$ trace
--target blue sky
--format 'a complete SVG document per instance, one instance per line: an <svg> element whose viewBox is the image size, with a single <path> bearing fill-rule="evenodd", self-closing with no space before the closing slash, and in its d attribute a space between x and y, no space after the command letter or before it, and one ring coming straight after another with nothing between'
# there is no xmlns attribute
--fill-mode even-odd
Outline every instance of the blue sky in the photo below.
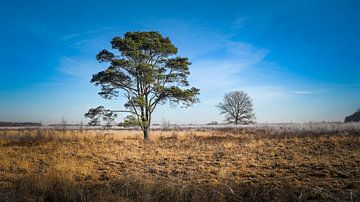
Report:
<svg viewBox="0 0 360 202"><path fill-rule="evenodd" d="M179 49L179 55L188 57L192 63L190 80L191 84L201 89L200 103L186 109L167 106L160 106L154 114L154 123L161 123L163 119L175 123L206 123L212 121L224 121L215 105L222 100L224 93L235 90L243 90L252 96L257 122L281 122L340 121L360 107L360 50L360 3L354 0L282 1L104 1L97 0L76 1L13 1L2 2L0 9L0 56L0 121L39 121L45 123L59 123L62 117L71 122L76 123L87 120L82 115L91 107L104 105L110 108L121 108L124 102L122 98L111 101L104 100L97 94L98 88L90 84L91 75L106 67L96 61L95 55L104 48L110 49L110 41L115 36L121 36L128 31L159 31L163 36L168 36Z"/></svg>

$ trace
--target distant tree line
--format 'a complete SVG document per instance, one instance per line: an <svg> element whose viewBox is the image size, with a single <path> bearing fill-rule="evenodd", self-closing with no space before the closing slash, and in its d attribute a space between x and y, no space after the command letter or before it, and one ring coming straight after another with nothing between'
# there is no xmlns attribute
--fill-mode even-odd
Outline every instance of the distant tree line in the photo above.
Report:
<svg viewBox="0 0 360 202"><path fill-rule="evenodd" d="M31 122L0 122L0 127L14 127L29 126L42 126L42 124L41 123Z"/></svg>

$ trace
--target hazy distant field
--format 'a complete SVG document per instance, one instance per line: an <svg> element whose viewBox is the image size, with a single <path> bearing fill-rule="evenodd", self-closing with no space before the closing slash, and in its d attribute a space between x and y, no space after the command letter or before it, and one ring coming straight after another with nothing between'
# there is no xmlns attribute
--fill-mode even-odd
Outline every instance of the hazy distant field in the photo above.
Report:
<svg viewBox="0 0 360 202"><path fill-rule="evenodd" d="M0 130L0 201L145 201L261 201L265 200L286 201L334 201L360 201L360 124L322 124L294 125L284 125L242 128L212 129L207 128L197 129L170 129L165 131L157 130L152 133L151 141L143 142L141 131L105 131L87 130L83 132L76 130Z"/></svg>

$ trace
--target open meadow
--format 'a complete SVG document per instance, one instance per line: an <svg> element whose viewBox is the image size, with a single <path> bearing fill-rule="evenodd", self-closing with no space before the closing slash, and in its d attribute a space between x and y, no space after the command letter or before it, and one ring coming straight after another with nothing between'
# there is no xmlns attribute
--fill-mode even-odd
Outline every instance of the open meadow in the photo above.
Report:
<svg viewBox="0 0 360 202"><path fill-rule="evenodd" d="M359 124L340 131L331 128L320 132L312 133L303 129L299 131L289 130L283 127L278 129L250 128L238 128L158 130L153 131L149 141L143 141L141 131L131 130L61 130L39 129L0 130L0 201L265 201L360 201L360 135Z"/></svg>
<svg viewBox="0 0 360 202"><path fill-rule="evenodd" d="M159 202L198 202L337 201L360 202L360 0L311 1L225 0L199 1L163 1L75 0L47 1L3 0L0 7L0 42L1 46L0 75L0 202Z"/></svg>

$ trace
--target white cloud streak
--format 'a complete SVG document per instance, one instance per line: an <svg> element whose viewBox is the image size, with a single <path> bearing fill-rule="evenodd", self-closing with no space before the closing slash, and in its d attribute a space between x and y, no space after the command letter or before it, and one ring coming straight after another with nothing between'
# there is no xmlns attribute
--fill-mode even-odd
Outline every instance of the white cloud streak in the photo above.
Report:
<svg viewBox="0 0 360 202"><path fill-rule="evenodd" d="M194 85L198 86L206 91L210 92L219 91L223 91L232 88L238 84L239 84L239 78L240 74L244 69L252 67L262 62L268 53L269 51L265 49L260 49L255 47L250 44L246 43L241 43L229 41L225 43L226 47L225 49L226 55L224 58L201 60L194 61L191 67L191 80Z"/></svg>

